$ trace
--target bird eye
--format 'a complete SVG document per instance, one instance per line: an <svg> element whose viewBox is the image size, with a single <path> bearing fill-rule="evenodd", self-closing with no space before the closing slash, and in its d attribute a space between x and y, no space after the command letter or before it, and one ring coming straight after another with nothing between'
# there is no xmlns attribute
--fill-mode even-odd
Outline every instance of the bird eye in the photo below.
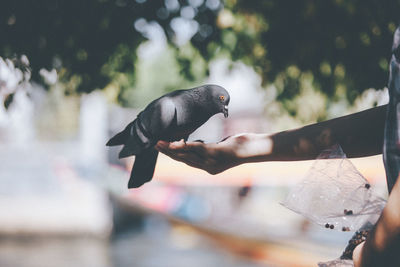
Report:
<svg viewBox="0 0 400 267"><path fill-rule="evenodd" d="M222 102L223 101L225 100L225 97L222 95L220 95L219 98Z"/></svg>

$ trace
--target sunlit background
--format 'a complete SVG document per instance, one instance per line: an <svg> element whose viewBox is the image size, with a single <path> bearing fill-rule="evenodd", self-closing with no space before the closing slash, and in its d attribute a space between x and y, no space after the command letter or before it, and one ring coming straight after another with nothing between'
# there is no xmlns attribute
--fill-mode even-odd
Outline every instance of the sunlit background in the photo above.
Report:
<svg viewBox="0 0 400 267"><path fill-rule="evenodd" d="M138 189L128 190L127 183L134 158L118 160L119 148L106 148L105 143L114 134L121 130L153 99L169 91L213 83L225 87L231 95L229 119L220 114L213 117L188 139L215 142L229 135L245 132L270 133L336 117L388 103L386 86L392 36L398 21L399 0L383 4L378 0L352 2L339 0L320 1L304 0L249 1L241 0L99 0L77 1L65 0L2 0L0 7L0 266L10 267L85 266L92 267L241 266L316 266L317 262L338 258L352 233L324 229L280 205L294 185L303 179L313 162L278 162L241 165L214 176L159 155L154 180ZM351 160L361 173L385 196L385 177L381 156Z"/></svg>

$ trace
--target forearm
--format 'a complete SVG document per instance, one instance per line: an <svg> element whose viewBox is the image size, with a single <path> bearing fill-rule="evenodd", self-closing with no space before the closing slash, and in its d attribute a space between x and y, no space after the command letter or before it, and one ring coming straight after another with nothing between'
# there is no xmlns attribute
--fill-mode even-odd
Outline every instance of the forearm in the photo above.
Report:
<svg viewBox="0 0 400 267"><path fill-rule="evenodd" d="M264 153L257 151L252 155L250 152L241 159L241 163L265 161L286 161L315 159L321 151L337 143L341 145L342 148L348 157L361 157L374 155L382 153L384 126L387 106L385 105L349 115L326 121L309 125L298 129L280 132L272 135L260 135L249 140L248 146L256 146L252 142L263 144L259 139L264 139L265 144L259 146L264 148ZM265 145L269 142L270 146Z"/></svg>
<svg viewBox="0 0 400 267"><path fill-rule="evenodd" d="M386 111L386 105L361 112L306 126L295 130L285 131L270 135L266 134L242 134L230 137L223 141L218 143L205 144L197 142L179 142L169 143L161 141L157 144L156 149L176 160L184 162L191 166L203 169L212 174L218 173L235 166L251 162L274 161L287 161L315 159L321 151L337 143L341 146L348 157L362 157L382 153L383 136Z"/></svg>
<svg viewBox="0 0 400 267"><path fill-rule="evenodd" d="M400 266L400 209L399 211L400 203L400 183L398 179L389 197L387 204L384 209L380 218L375 227L368 237L363 246L356 248L353 254L353 256L355 267L391 266Z"/></svg>

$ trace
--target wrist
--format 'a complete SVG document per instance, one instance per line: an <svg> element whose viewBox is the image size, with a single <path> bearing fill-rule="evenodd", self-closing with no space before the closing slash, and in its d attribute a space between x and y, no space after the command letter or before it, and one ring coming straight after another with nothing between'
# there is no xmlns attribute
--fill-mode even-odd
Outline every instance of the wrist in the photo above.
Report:
<svg viewBox="0 0 400 267"><path fill-rule="evenodd" d="M233 149L238 165L240 164L253 162L266 161L269 156L271 155L272 151L273 145L272 141L268 135L262 134L245 133L235 136L234 135L235 140Z"/></svg>

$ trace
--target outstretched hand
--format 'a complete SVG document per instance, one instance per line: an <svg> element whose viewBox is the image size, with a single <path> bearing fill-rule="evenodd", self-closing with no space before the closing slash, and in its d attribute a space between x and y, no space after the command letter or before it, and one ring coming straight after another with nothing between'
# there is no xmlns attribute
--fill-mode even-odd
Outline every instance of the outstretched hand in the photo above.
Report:
<svg viewBox="0 0 400 267"><path fill-rule="evenodd" d="M217 174L233 167L249 161L251 158L263 155L271 149L271 145L269 141L266 142L265 137L257 134L241 134L239 135L231 136L218 143L211 143L207 144L200 142L184 142L183 140L171 143L163 141L159 141L155 147L159 151L174 159L185 163L193 167L199 168L204 170L211 174Z"/></svg>
<svg viewBox="0 0 400 267"><path fill-rule="evenodd" d="M184 142L183 140L171 143L163 141L159 141L156 146L156 149L175 160L183 162L193 167L199 168L204 170L211 174L217 174L227 169L236 165L235 152L232 148L230 138L222 142L206 144L201 142Z"/></svg>

